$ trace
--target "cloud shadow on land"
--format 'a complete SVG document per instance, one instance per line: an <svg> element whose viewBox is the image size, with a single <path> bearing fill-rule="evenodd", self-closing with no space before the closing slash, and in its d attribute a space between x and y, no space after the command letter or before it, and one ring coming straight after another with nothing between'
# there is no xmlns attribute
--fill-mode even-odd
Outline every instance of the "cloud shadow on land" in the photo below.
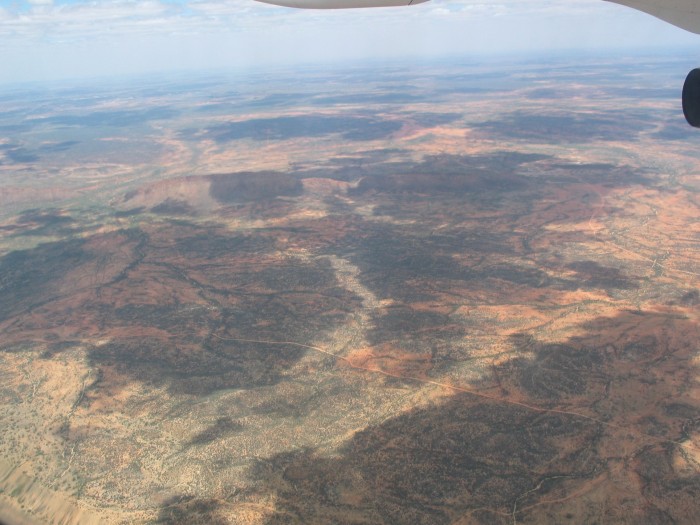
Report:
<svg viewBox="0 0 700 525"><path fill-rule="evenodd" d="M32 249L14 251L0 258L0 322L55 299L66 292L61 290L60 279L65 273L80 265L91 261L96 256L83 248L86 242L82 239L70 239L66 240L42 244Z"/></svg>
<svg viewBox="0 0 700 525"><path fill-rule="evenodd" d="M240 423L231 419L230 417L220 417L214 423L191 439L186 446L197 446L209 444L225 437L243 430L244 426Z"/></svg>
<svg viewBox="0 0 700 525"><path fill-rule="evenodd" d="M155 523L165 525L230 525L230 522L222 512L223 502L213 498L200 499L189 496L177 496L167 500L163 506Z"/></svg>
<svg viewBox="0 0 700 525"><path fill-rule="evenodd" d="M243 139L250 139L259 141L270 140L284 140L305 137L317 137L337 133L347 140L360 141L376 140L385 138L401 129L401 121L362 116L341 116L313 115L284 116L273 118L259 118L217 125L208 128L203 131L205 137L220 143ZM198 130L186 130L182 132L184 137L195 136Z"/></svg>
<svg viewBox="0 0 700 525"><path fill-rule="evenodd" d="M222 203L227 204L276 199L275 198L281 196L291 197L300 195L303 191L302 182L297 178L287 173L268 171L263 172L245 172L211 175L207 177L211 182L210 191L211 197Z"/></svg>
<svg viewBox="0 0 700 525"><path fill-rule="evenodd" d="M134 330L162 330L162 337L120 338L90 350L90 362L94 367L117 366L120 371L142 382L160 385L166 384L172 393L203 396L222 389L251 389L278 384L284 372L306 353L305 349L292 345L268 344L264 341L310 341L343 322L356 299L352 294L337 286L333 270L326 261L277 261L268 265L259 257L258 262L232 274L212 260L206 263L213 268L207 275L207 282L189 280L176 268L162 268L145 276L151 287L159 286L158 281L168 277L162 285L171 288L179 285L191 288L221 304L216 310L201 308L193 310L176 305L130 305L105 312L107 322L116 327L130 327ZM207 253L208 243L212 243L212 256L227 257L214 237L199 237L194 244L200 256ZM101 385L96 384L94 388L96 395Z"/></svg>
<svg viewBox="0 0 700 525"><path fill-rule="evenodd" d="M325 258L302 259L276 256L276 231L256 231L254 235L234 235L227 231L191 225L184 221L166 221L154 225L46 244L0 257L0 321L3 325L5 349L11 349L13 343L44 340L49 347L43 357L50 358L76 345L61 345L62 340L87 345L89 365L96 370L96 380L87 387L84 403L103 396L112 396L121 386L120 377L169 388L173 394L206 395L220 389L247 389L276 384L306 351L298 346L239 341L243 339L267 341L312 341L343 323L360 302L358 298L339 284L333 268ZM31 212L23 217L34 222L54 222L53 216ZM94 345L96 338L107 342Z"/></svg>
<svg viewBox="0 0 700 525"><path fill-rule="evenodd" d="M583 478L591 477L598 465L591 452L600 438L601 429L598 424L568 416L537 413L513 406L476 400L472 396L460 394L439 405L413 410L359 432L341 449L339 455L329 458L312 450L279 455L259 463L251 472L252 479L259 481L258 490L274 494L278 502L278 512L267 521L268 525L285 523L420 524L451 524L461 515L472 513L476 521L487 523L507 523L514 502L542 480L556 476ZM532 473L538 468L545 467L539 476Z"/></svg>
<svg viewBox="0 0 700 525"><path fill-rule="evenodd" d="M490 136L506 139L545 140L549 142L568 143L600 141L635 140L639 132L655 128L655 116L652 110L606 111L593 114L587 113L556 113L548 114L517 111L505 116L501 119L472 124L472 127L484 132Z"/></svg>
<svg viewBox="0 0 700 525"><path fill-rule="evenodd" d="M579 522L652 523L693 522L700 485L700 477L691 460L684 459L681 448L700 427L700 408L684 390L699 373L693 361L699 329L695 322L674 311L638 313L624 311L615 317L599 318L580 326L584 333L559 344L541 343L524 333L512 339L514 346L530 358L515 359L497 369L503 396L520 403L590 415L592 419L569 413L530 409L524 406L485 399L461 392L430 406L412 409L358 432L332 456L313 449L284 453L260 461L249 471L254 495L272 497L278 504L266 525L339 523L350 524L421 524L486 523L490 524ZM495 379L471 387L494 395Z"/></svg>

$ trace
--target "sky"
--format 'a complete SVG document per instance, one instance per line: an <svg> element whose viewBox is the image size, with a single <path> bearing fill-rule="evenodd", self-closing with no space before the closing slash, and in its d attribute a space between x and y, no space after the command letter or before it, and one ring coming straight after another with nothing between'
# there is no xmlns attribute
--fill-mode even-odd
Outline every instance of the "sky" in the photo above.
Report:
<svg viewBox="0 0 700 525"><path fill-rule="evenodd" d="M410 7L331 11L296 10L243 0L0 0L0 84L39 80L198 70L243 70L269 66L405 59L428 60L435 57L460 57L576 51L618 53L700 48L700 38L634 10L599 0L436 0Z"/></svg>

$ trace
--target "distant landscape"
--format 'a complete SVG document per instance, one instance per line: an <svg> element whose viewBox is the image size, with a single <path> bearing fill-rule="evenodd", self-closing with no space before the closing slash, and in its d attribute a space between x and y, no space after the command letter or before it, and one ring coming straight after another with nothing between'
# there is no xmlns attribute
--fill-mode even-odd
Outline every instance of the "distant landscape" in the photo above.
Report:
<svg viewBox="0 0 700 525"><path fill-rule="evenodd" d="M83 85L5 87L0 97L0 516L2 523L377 524L693 523L697 518L700 487L700 134L686 125L680 112L673 59L636 59L470 64L292 71L241 76L123 79Z"/></svg>

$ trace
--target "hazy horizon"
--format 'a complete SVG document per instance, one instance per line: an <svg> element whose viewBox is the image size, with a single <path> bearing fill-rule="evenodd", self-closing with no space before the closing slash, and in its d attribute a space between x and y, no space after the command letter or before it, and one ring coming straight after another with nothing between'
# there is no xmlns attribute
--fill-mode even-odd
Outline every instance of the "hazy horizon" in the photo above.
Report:
<svg viewBox="0 0 700 525"><path fill-rule="evenodd" d="M275 82L273 75L287 77L293 73L303 75L317 75L326 72L350 72L366 69L368 73L385 69L426 71L434 68L438 70L450 65L491 69L505 72L508 67L524 65L562 67L569 65L595 65L631 62L639 60L677 62L678 77L676 81L679 87L689 69L697 65L693 58L692 49L687 47L672 49L651 50L643 49L628 50L622 54L618 51L598 52L587 50L569 50L553 53L531 51L523 53L475 54L446 55L429 58L396 57L348 59L342 62L314 61L285 64L263 64L238 67L213 66L208 68L185 67L159 70L99 72L43 78L31 78L0 81L0 94L25 89L103 89L110 90L114 88L137 89L141 83L146 87L151 84L192 82L197 83L212 81L254 81L258 77L268 77L269 83Z"/></svg>
<svg viewBox="0 0 700 525"><path fill-rule="evenodd" d="M283 66L340 65L371 61L375 63L411 60L419 63L448 57L481 58L496 56L577 53L629 54L677 50L680 55L700 44L697 36L628 8L598 0L503 0L489 4L458 0L436 0L413 7L338 11L309 11L280 8L248 0L184 0L168 1L144 0L87 2L71 0L33 0L21 2L0 1L0 84L61 79L203 71L244 71Z"/></svg>

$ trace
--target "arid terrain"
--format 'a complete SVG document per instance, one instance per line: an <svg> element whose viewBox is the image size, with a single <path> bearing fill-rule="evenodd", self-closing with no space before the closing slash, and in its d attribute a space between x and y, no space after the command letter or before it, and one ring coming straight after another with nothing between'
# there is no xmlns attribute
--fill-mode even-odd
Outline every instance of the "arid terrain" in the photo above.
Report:
<svg viewBox="0 0 700 525"><path fill-rule="evenodd" d="M687 65L665 58L471 64L267 72L229 77L153 78L79 86L16 86L0 95L0 522L62 524L395 524L696 523L700 505L700 135L682 121L677 89Z"/></svg>

